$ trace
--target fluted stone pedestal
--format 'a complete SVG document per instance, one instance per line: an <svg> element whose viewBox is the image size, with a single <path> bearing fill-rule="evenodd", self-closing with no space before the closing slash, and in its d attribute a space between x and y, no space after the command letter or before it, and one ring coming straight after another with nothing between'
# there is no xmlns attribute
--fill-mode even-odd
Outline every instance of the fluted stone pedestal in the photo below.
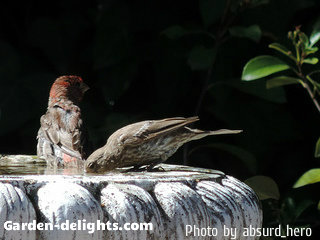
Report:
<svg viewBox="0 0 320 240"><path fill-rule="evenodd" d="M255 236L244 236L245 229L251 227L256 228L262 226L262 213L258 199L253 190L238 180L221 172L212 170L162 164L166 172L131 172L127 173L113 172L103 175L0 175L0 239L112 239L255 239ZM48 230L22 230L22 225L27 223L31 226L54 226ZM16 230L10 230L15 226Z"/></svg>

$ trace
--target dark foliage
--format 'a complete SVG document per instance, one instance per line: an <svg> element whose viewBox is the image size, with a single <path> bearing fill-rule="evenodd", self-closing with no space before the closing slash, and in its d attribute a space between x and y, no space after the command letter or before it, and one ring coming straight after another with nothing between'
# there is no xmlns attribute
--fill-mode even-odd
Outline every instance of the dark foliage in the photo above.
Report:
<svg viewBox="0 0 320 240"><path fill-rule="evenodd" d="M222 128L243 129L244 133L239 135L210 137L188 144L184 149L180 149L168 162L217 169L244 180L255 175L268 175L278 183L283 202L292 196L292 186L303 173L312 168L319 167L319 160L314 157L314 148L320 132L320 116L307 94L295 85L266 90L264 80L245 83L240 80L243 67L249 59L261 54L274 54L267 46L274 41L287 43L287 32L299 25L309 35L315 21L320 17L320 7L317 0L240 0L158 1L117 1L113 0L89 1L35 1L1 3L0 13L0 153L36 154L36 138L40 116L45 113L50 86L58 76L68 74L80 75L91 88L87 93L82 104L82 111L94 148L102 146L110 134L121 126L137 121L170 117L199 115L201 120L195 127L212 130ZM249 37L236 27L248 27L256 24L262 32ZM319 215L305 213L308 224L319 226ZM280 209L281 202L264 205ZM308 211L317 207L311 204Z"/></svg>

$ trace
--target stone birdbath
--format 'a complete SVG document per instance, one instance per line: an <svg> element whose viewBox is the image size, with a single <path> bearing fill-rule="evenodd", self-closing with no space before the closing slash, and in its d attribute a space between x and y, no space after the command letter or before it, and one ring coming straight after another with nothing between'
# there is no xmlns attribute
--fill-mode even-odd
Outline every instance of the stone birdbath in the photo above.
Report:
<svg viewBox="0 0 320 240"><path fill-rule="evenodd" d="M262 212L259 200L252 189L242 182L219 171L175 165L161 164L165 172L128 172L114 171L102 175L92 174L85 174L82 169L48 169L43 161L34 156L18 155L1 155L0 160L0 239L62 239L66 240L77 239L181 239L257 239L257 237L248 235L248 228L262 228Z"/></svg>

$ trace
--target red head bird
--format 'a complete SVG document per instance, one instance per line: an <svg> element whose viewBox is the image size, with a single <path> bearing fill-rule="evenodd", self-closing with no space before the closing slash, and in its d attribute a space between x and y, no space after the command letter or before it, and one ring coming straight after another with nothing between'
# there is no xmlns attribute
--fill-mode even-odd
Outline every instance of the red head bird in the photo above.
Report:
<svg viewBox="0 0 320 240"><path fill-rule="evenodd" d="M37 150L37 155L43 158L51 165L61 166L81 164L88 154L87 142L79 105L82 99L84 94L89 88L83 81L81 77L75 76L61 76L55 80L51 88L49 98L47 112L41 117L40 122L41 125L37 137L38 141Z"/></svg>

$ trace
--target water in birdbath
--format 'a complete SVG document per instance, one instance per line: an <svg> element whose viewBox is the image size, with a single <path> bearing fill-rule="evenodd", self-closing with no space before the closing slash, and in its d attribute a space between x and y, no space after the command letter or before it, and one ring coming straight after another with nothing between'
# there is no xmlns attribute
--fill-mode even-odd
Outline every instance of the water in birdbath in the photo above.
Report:
<svg viewBox="0 0 320 240"><path fill-rule="evenodd" d="M7 175L13 176L26 175L53 175L92 176L111 175L118 174L135 177L139 175L143 176L147 173L144 171L139 172L133 171L128 171L131 167L119 169L116 169L110 172L104 173L86 173L83 167L75 168L55 168L47 165L45 160L40 159L36 156L32 155L0 155L0 177ZM167 177L171 176L184 175L188 176L192 173L198 176L202 174L207 178L207 174L213 174L219 176L224 176L224 173L216 170L197 168L179 165L173 165L161 164L159 170L151 173L155 177Z"/></svg>
<svg viewBox="0 0 320 240"><path fill-rule="evenodd" d="M84 171L83 168L70 168L66 169L49 167L44 160L40 159L36 156L28 155L0 155L0 175L84 175Z"/></svg>

